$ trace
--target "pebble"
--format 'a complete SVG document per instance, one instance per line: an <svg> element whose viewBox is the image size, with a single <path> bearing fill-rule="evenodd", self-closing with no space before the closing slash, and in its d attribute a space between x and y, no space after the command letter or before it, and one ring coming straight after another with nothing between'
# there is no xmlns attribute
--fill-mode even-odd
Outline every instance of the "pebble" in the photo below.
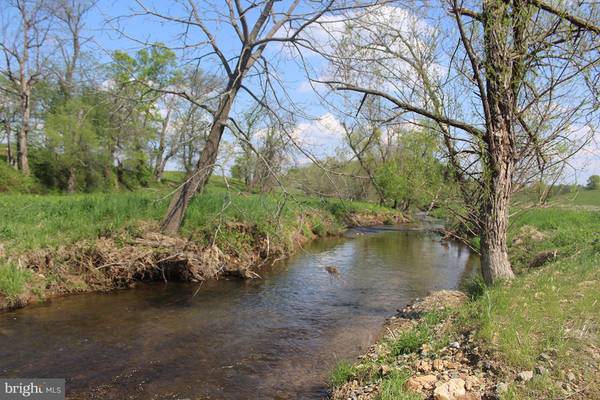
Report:
<svg viewBox="0 0 600 400"><path fill-rule="evenodd" d="M523 382L527 382L533 378L533 371L521 371L517 376L518 380L522 381Z"/></svg>
<svg viewBox="0 0 600 400"><path fill-rule="evenodd" d="M506 393L508 390L509 386L508 384L504 382L501 382L496 385L496 394L500 395Z"/></svg>
<svg viewBox="0 0 600 400"><path fill-rule="evenodd" d="M539 365L534 368L534 373L537 375L541 375L545 374L546 370L544 366Z"/></svg>

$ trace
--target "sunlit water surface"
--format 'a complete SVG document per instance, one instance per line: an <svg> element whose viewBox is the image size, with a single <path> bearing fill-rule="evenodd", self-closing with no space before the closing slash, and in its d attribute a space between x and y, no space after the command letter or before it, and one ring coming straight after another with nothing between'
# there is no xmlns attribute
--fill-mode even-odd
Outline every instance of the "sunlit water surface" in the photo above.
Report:
<svg viewBox="0 0 600 400"><path fill-rule="evenodd" d="M261 271L262 280L209 282L201 286L175 283L142 285L134 289L101 294L87 294L61 298L48 303L0 315L0 377L66 377L68 399L319 399L326 394L328 373L338 360L355 358L375 340L385 319L414 298L424 296L431 290L455 287L478 266L478 260L461 244L440 242L438 236L404 226L349 231L344 238L318 240L292 258ZM325 266L335 266L339 272L337 276L327 273Z"/></svg>

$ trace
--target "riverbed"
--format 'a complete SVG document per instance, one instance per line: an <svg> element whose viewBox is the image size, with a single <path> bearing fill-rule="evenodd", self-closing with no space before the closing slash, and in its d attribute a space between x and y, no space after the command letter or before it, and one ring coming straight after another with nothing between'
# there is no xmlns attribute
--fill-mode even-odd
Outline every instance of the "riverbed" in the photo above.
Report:
<svg viewBox="0 0 600 400"><path fill-rule="evenodd" d="M342 359L352 360L375 341L385 319L414 298L423 296L433 290L454 288L478 268L478 259L462 244L441 241L438 235L422 230L420 226L400 226L349 230L343 237L317 240L291 258L261 270L258 280L224 280L194 284L168 283L140 284L135 289L70 296L0 315L0 377L67 378L67 398L76 399L322 399L327 393L327 377L334 365Z"/></svg>

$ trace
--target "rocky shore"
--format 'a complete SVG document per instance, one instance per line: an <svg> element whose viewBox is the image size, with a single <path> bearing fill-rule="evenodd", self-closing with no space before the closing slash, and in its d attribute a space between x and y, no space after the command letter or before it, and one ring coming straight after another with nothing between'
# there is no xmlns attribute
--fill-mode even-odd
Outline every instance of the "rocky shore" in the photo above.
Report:
<svg viewBox="0 0 600 400"><path fill-rule="evenodd" d="M473 332L456 332L451 326L455 314L451 311L466 302L466 296L463 292L443 290L433 293L405 307L387 321L385 328L385 335L365 353L353 367L354 373L346 383L334 389L331 398L335 400L365 400L385 398L449 400L485 400L498 399L509 390L509 384L529 381L537 374L543 374L545 366L541 365L533 371L523 371L516 373L507 369L490 354L486 354L477 344ZM422 332L421 326L431 313L437 313L444 316L430 326L429 335L423 339L413 351L404 351L399 355L397 345L406 346L413 336L413 332ZM391 381L395 381L395 385L402 385L398 390L403 396L383 397L382 392L389 389Z"/></svg>

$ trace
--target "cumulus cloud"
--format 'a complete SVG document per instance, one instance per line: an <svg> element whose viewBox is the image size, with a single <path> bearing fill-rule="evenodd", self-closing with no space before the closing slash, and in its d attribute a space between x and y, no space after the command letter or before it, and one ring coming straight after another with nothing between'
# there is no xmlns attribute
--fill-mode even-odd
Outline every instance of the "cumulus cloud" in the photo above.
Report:
<svg viewBox="0 0 600 400"><path fill-rule="evenodd" d="M293 136L299 145L316 146L326 146L334 142L339 143L344 134L343 126L339 120L332 114L328 112L314 120L302 122L297 124L292 133Z"/></svg>

